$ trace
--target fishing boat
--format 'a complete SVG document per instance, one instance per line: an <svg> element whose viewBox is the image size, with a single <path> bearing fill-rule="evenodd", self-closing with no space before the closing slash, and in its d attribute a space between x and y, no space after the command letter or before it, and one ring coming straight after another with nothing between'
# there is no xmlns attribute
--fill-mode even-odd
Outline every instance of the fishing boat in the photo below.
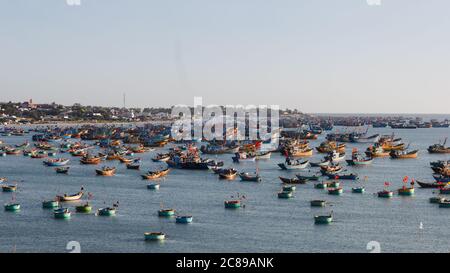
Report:
<svg viewBox="0 0 450 273"><path fill-rule="evenodd" d="M244 162L252 162L256 160L256 155L249 154L244 152L245 153L239 152L234 154L236 155L232 157L233 162L237 163Z"/></svg>
<svg viewBox="0 0 450 273"><path fill-rule="evenodd" d="M368 157L371 158L381 157L385 157L389 156L390 151L385 151L382 147L378 146L371 146L367 148L366 152L365 152Z"/></svg>
<svg viewBox="0 0 450 273"><path fill-rule="evenodd" d="M450 147L445 147L446 141L447 143L447 139L446 137L444 141L441 145L440 143L429 146L428 149L427 149L429 153L434 153L445 154L450 153Z"/></svg>
<svg viewBox="0 0 450 273"><path fill-rule="evenodd" d="M310 203L311 206L314 207L325 207L326 203L326 201L324 200L311 200Z"/></svg>
<svg viewBox="0 0 450 273"><path fill-rule="evenodd" d="M144 239L147 241L160 241L165 239L165 233L161 232L148 232L144 233Z"/></svg>
<svg viewBox="0 0 450 273"><path fill-rule="evenodd" d="M169 155L171 154L157 154L157 156L153 158L152 157L152 161L157 162L165 162L169 160L171 156Z"/></svg>
<svg viewBox="0 0 450 273"><path fill-rule="evenodd" d="M115 216L116 214L116 207L105 207L107 208L102 208L97 211L97 215L102 216Z"/></svg>
<svg viewBox="0 0 450 273"><path fill-rule="evenodd" d="M339 187L337 188L332 188L328 189L328 194L333 195L341 195L343 192L343 188Z"/></svg>
<svg viewBox="0 0 450 273"><path fill-rule="evenodd" d="M238 171L232 168L231 168L229 169L222 169L218 174L220 179L233 180L236 176L238 172L236 172Z"/></svg>
<svg viewBox="0 0 450 273"><path fill-rule="evenodd" d="M92 165L96 165L100 163L101 162L101 158L97 156L91 156L85 155L80 159L80 163L85 164Z"/></svg>
<svg viewBox="0 0 450 273"><path fill-rule="evenodd" d="M282 191L277 193L278 198L283 199L288 199L293 197L293 192L291 191Z"/></svg>
<svg viewBox="0 0 450 273"><path fill-rule="evenodd" d="M271 151L267 151L265 152L257 152L256 155L256 160L270 159L272 153Z"/></svg>
<svg viewBox="0 0 450 273"><path fill-rule="evenodd" d="M283 170L292 170L305 169L309 164L309 160L303 161L297 160L293 160L288 157L285 162L286 163L282 163L276 164Z"/></svg>
<svg viewBox="0 0 450 273"><path fill-rule="evenodd" d="M366 158L364 158L360 153L359 154L357 149L353 149L352 153L352 157L350 160L346 160L347 164L352 166L369 165L373 162L373 158L370 157Z"/></svg>
<svg viewBox="0 0 450 273"><path fill-rule="evenodd" d="M430 197L429 200L430 203L439 203L445 200L445 198L438 196L434 197Z"/></svg>
<svg viewBox="0 0 450 273"><path fill-rule="evenodd" d="M450 200L444 199L442 201L441 199L439 203L438 203L440 208L450 208Z"/></svg>
<svg viewBox="0 0 450 273"><path fill-rule="evenodd" d="M183 224L191 223L193 220L193 216L187 215L178 215L180 216L176 216L176 223L185 223Z"/></svg>
<svg viewBox="0 0 450 273"><path fill-rule="evenodd" d="M446 186L448 184L445 182L433 182L427 183L429 182L424 182L417 180L416 182L418 183L421 188L438 188Z"/></svg>
<svg viewBox="0 0 450 273"><path fill-rule="evenodd" d="M53 211L54 213L54 218L59 219L69 219L71 217L71 213L69 209L67 208L58 208Z"/></svg>
<svg viewBox="0 0 450 273"><path fill-rule="evenodd" d="M282 187L282 191L293 192L296 190L296 186L294 185L285 185Z"/></svg>
<svg viewBox="0 0 450 273"><path fill-rule="evenodd" d="M279 179L283 182L281 183L288 184L304 184L309 180L307 179L301 179L297 177L293 178L289 178L279 177Z"/></svg>
<svg viewBox="0 0 450 273"><path fill-rule="evenodd" d="M377 193L378 197L385 198L389 198L393 197L393 192L388 190L382 190L384 191L380 191Z"/></svg>
<svg viewBox="0 0 450 273"><path fill-rule="evenodd" d="M332 214L328 215L318 215L314 216L314 220L315 224L330 224L333 220Z"/></svg>
<svg viewBox="0 0 450 273"><path fill-rule="evenodd" d="M437 181L435 182L442 183L449 183L450 181L450 176L437 175L433 175L433 178Z"/></svg>
<svg viewBox="0 0 450 273"><path fill-rule="evenodd" d="M359 143L377 143L380 139L380 135L378 134L377 134L367 137L356 135L351 135L350 138L350 142Z"/></svg>
<svg viewBox="0 0 450 273"><path fill-rule="evenodd" d="M340 153L345 153L346 144L344 143L338 144L337 142L333 141L328 141L328 140L326 141L321 143L320 146L316 147L316 150L320 153L330 153L334 151L336 151Z"/></svg>
<svg viewBox="0 0 450 273"><path fill-rule="evenodd" d="M5 192L16 192L17 188L17 186L15 185L2 185L2 191Z"/></svg>
<svg viewBox="0 0 450 273"><path fill-rule="evenodd" d="M55 167L56 173L64 174L67 174L70 168L71 167L57 167L56 169Z"/></svg>
<svg viewBox="0 0 450 273"><path fill-rule="evenodd" d="M101 168L103 169L97 169L95 170L97 175L104 176L114 176L116 171L116 168L114 167L109 167L105 166Z"/></svg>
<svg viewBox="0 0 450 273"><path fill-rule="evenodd" d="M8 203L4 205L5 212L6 211L13 211L11 212L19 211L21 206L20 205L19 203Z"/></svg>
<svg viewBox="0 0 450 273"><path fill-rule="evenodd" d="M289 151L288 155L294 157L309 157L313 155L313 149L308 147L306 148L294 149L290 151Z"/></svg>
<svg viewBox="0 0 450 273"><path fill-rule="evenodd" d="M122 163L129 164L135 161L135 159L122 157L119 157L119 161Z"/></svg>
<svg viewBox="0 0 450 273"><path fill-rule="evenodd" d="M158 190L160 188L160 184L154 183L150 184L148 184L147 187L147 189L152 190Z"/></svg>
<svg viewBox="0 0 450 273"><path fill-rule="evenodd" d="M144 179L152 180L153 179L157 179L165 176L169 173L170 169L168 168L161 170L149 171L145 174L144 174L140 176Z"/></svg>
<svg viewBox="0 0 450 273"><path fill-rule="evenodd" d="M324 158L327 159L331 161L331 163L336 163L345 160L346 155L345 153L341 153L334 151L329 154L329 155Z"/></svg>
<svg viewBox="0 0 450 273"><path fill-rule="evenodd" d="M90 213L92 210L92 206L88 204L90 203L86 203L78 206L76 206L76 212L81 213Z"/></svg>
<svg viewBox="0 0 450 273"><path fill-rule="evenodd" d="M414 150L412 151L391 151L390 154L391 158L394 159L404 159L417 158L419 150Z"/></svg>
<svg viewBox="0 0 450 273"><path fill-rule="evenodd" d="M363 193L365 192L365 188L363 187L353 187L352 189L352 193Z"/></svg>
<svg viewBox="0 0 450 273"><path fill-rule="evenodd" d="M5 177L0 177L0 183L6 182L7 180L7 178Z"/></svg>
<svg viewBox="0 0 450 273"><path fill-rule="evenodd" d="M327 166L331 164L331 160L327 159L325 159L319 162L310 162L310 166L312 167L316 167Z"/></svg>
<svg viewBox="0 0 450 273"><path fill-rule="evenodd" d="M138 163L128 163L130 164L126 164L127 169L139 170L140 168L140 164Z"/></svg>
<svg viewBox="0 0 450 273"><path fill-rule="evenodd" d="M59 206L59 202L56 200L46 200L42 202L42 207L45 209L53 209Z"/></svg>
<svg viewBox="0 0 450 273"><path fill-rule="evenodd" d="M349 174L326 174L330 179L341 180L357 180L359 175L351 173Z"/></svg>
<svg viewBox="0 0 450 273"><path fill-rule="evenodd" d="M175 215L175 210L173 209L162 209L158 210L158 216L163 217L170 217Z"/></svg>
<svg viewBox="0 0 450 273"><path fill-rule="evenodd" d="M258 173L252 174L246 172L242 172L238 174L241 179L241 181L258 182L262 181L261 180L261 178Z"/></svg>
<svg viewBox="0 0 450 273"><path fill-rule="evenodd" d="M47 153L41 152L43 153L39 152L36 152L38 153L32 153L30 157L34 159L39 159L46 158L48 156Z"/></svg>
<svg viewBox="0 0 450 273"><path fill-rule="evenodd" d="M57 159L48 159L43 161L43 164L47 166L57 167L66 165L69 161L69 159L61 158Z"/></svg>
<svg viewBox="0 0 450 273"><path fill-rule="evenodd" d="M202 146L200 147L200 151L204 154L234 154L238 152L239 152L240 147L238 146L231 146L231 147L220 145L208 145L206 146Z"/></svg>
<svg viewBox="0 0 450 273"><path fill-rule="evenodd" d="M82 191L79 192L71 195L63 194L65 195L57 195L56 198L57 201L62 202L76 201L81 199L84 194L84 192Z"/></svg>
<svg viewBox="0 0 450 273"><path fill-rule="evenodd" d="M331 165L329 166L322 166L320 172L324 175L334 175L339 173L343 171L343 167L339 165Z"/></svg>
<svg viewBox="0 0 450 273"><path fill-rule="evenodd" d="M405 186L399 189L398 190L398 194L402 196L409 196L414 195L415 190L414 187L407 187Z"/></svg>
<svg viewBox="0 0 450 273"><path fill-rule="evenodd" d="M403 143L396 144L392 142L386 142L381 145L383 146L381 146L384 151L403 151L405 148L405 144Z"/></svg>
<svg viewBox="0 0 450 273"><path fill-rule="evenodd" d="M224 202L225 209L226 208L232 209L239 208L241 207L241 201L239 200L227 200L225 201Z"/></svg>

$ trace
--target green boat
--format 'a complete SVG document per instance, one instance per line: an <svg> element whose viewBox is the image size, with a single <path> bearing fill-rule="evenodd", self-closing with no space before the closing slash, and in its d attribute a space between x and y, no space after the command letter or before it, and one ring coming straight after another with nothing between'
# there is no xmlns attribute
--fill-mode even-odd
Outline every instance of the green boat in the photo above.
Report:
<svg viewBox="0 0 450 273"><path fill-rule="evenodd" d="M13 185L3 185L2 187L2 191L5 192L16 192L17 188L17 186Z"/></svg>
<svg viewBox="0 0 450 273"><path fill-rule="evenodd" d="M296 186L292 185L286 185L288 186L283 186L282 189L282 191L290 192L294 192L296 190Z"/></svg>
<svg viewBox="0 0 450 273"><path fill-rule="evenodd" d="M310 202L311 206L316 207L325 207L326 203L326 201L324 200L311 200Z"/></svg>
<svg viewBox="0 0 450 273"><path fill-rule="evenodd" d="M54 200L46 200L48 201L43 201L42 203L42 207L46 209L51 209L55 208L59 206L59 202Z"/></svg>
<svg viewBox="0 0 450 273"><path fill-rule="evenodd" d="M343 192L343 188L331 188L333 189L328 189L328 194L335 195L341 195Z"/></svg>
<svg viewBox="0 0 450 273"><path fill-rule="evenodd" d="M413 187L409 188L403 187L398 190L398 194L402 196L410 196L414 195L414 189Z"/></svg>
<svg viewBox="0 0 450 273"><path fill-rule="evenodd" d="M71 217L71 212L66 208L59 208L54 210L54 217L57 219L70 219Z"/></svg>
<svg viewBox="0 0 450 273"><path fill-rule="evenodd" d="M175 215L175 210L173 209L162 209L158 211L158 216L163 217L170 217Z"/></svg>
<svg viewBox="0 0 450 273"><path fill-rule="evenodd" d="M9 204L5 204L4 209L5 207L5 211L19 211L20 209L20 204L16 203L7 203Z"/></svg>
<svg viewBox="0 0 450 273"><path fill-rule="evenodd" d="M112 208L108 207L106 208L102 208L98 210L98 215L101 216L115 216L116 214L116 208Z"/></svg>
<svg viewBox="0 0 450 273"><path fill-rule="evenodd" d="M325 189L329 186L328 185L327 183L318 183L314 185L314 188L319 189Z"/></svg>
<svg viewBox="0 0 450 273"><path fill-rule="evenodd" d="M165 234L161 232L147 232L143 234L146 241L160 241L165 239Z"/></svg>
<svg viewBox="0 0 450 273"><path fill-rule="evenodd" d="M154 184L149 184L147 185L147 189L154 190L158 190L160 188L160 184L156 184L156 183Z"/></svg>
<svg viewBox="0 0 450 273"><path fill-rule="evenodd" d="M340 185L340 183L336 181L331 182L327 183L327 187L330 188L338 188Z"/></svg>
<svg viewBox="0 0 450 273"><path fill-rule="evenodd" d="M76 212L81 213L90 213L92 210L92 206L90 206L87 202L86 204L78 206L76 206Z"/></svg>
<svg viewBox="0 0 450 273"><path fill-rule="evenodd" d="M353 189L352 187L352 192L355 193L363 193L365 192L365 188L363 187L354 187Z"/></svg>
<svg viewBox="0 0 450 273"><path fill-rule="evenodd" d="M384 190L382 191L380 191L377 193L378 197L383 198L389 198L393 197L393 193L392 191Z"/></svg>
<svg viewBox="0 0 450 273"><path fill-rule="evenodd" d="M239 200L231 200L227 201L224 201L224 204L225 208L235 209L236 208L240 208L241 206L241 201Z"/></svg>
<svg viewBox="0 0 450 273"><path fill-rule="evenodd" d="M442 197L430 197L429 199L430 203L440 203L444 201L446 199Z"/></svg>
<svg viewBox="0 0 450 273"><path fill-rule="evenodd" d="M278 193L278 198L284 199L288 199L293 197L293 193L291 190L290 192L286 191L283 191Z"/></svg>
<svg viewBox="0 0 450 273"><path fill-rule="evenodd" d="M333 218L331 214L329 215L322 215L314 216L315 225L316 224L328 224L332 222L333 220Z"/></svg>

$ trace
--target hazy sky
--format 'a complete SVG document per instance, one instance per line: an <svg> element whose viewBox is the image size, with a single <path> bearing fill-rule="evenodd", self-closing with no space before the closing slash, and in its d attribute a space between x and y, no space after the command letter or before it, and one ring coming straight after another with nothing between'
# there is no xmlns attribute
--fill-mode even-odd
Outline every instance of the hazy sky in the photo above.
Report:
<svg viewBox="0 0 450 273"><path fill-rule="evenodd" d="M79 103L92 105L121 106L125 91L128 107L167 106L181 103L192 105L194 96L203 96L204 104L278 104L282 107L296 108L305 112L353 112L450 113L450 0L381 0L381 6L369 6L365 0L127 0L81 0L81 6L68 6L65 0L0 0L0 101L32 99L37 102Z"/></svg>

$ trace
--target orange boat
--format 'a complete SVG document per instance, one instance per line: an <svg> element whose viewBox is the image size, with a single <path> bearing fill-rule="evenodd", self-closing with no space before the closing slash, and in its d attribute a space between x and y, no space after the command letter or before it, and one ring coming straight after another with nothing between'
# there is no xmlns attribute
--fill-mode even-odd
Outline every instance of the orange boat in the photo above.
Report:
<svg viewBox="0 0 450 273"><path fill-rule="evenodd" d="M101 158L99 157L93 157L85 156L79 160L83 164L88 164L95 165L100 163L101 162Z"/></svg>
<svg viewBox="0 0 450 273"><path fill-rule="evenodd" d="M101 169L96 169L96 171L97 175L108 176L114 176L115 174L116 168L114 167L104 167Z"/></svg>
<svg viewBox="0 0 450 273"><path fill-rule="evenodd" d="M391 151L390 154L391 158L396 159L402 159L417 158L418 156L418 150L414 150L409 152L403 151Z"/></svg>
<svg viewBox="0 0 450 273"><path fill-rule="evenodd" d="M143 175L141 175L143 179L155 179L160 178L165 176L169 173L170 169L168 168L164 170L150 171Z"/></svg>

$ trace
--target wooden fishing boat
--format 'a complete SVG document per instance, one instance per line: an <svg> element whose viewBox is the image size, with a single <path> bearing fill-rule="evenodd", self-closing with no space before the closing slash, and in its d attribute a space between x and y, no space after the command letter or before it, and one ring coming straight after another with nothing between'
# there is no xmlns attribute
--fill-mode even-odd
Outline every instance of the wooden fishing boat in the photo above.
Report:
<svg viewBox="0 0 450 273"><path fill-rule="evenodd" d="M160 184L154 183L150 184L148 184L147 187L147 189L152 190L158 190L160 188Z"/></svg>
<svg viewBox="0 0 450 273"><path fill-rule="evenodd" d="M127 169L139 170L140 168L140 164L136 163L128 163L130 164L126 164Z"/></svg>
<svg viewBox="0 0 450 273"><path fill-rule="evenodd" d="M116 171L116 168L114 167L109 167L105 166L101 169L97 169L95 170L97 175L106 176L114 176Z"/></svg>
<svg viewBox="0 0 450 273"><path fill-rule="evenodd" d="M221 170L218 174L220 179L233 180L236 176L238 171L232 168L230 169L225 169Z"/></svg>
<svg viewBox="0 0 450 273"><path fill-rule="evenodd" d="M366 152L365 152L368 157L373 158L381 157L385 157L389 156L390 151L385 151L382 147L378 146L372 146L367 148Z"/></svg>
<svg viewBox="0 0 450 273"><path fill-rule="evenodd" d="M326 201L324 200L311 200L310 203L311 206L314 207L325 207L326 203Z"/></svg>
<svg viewBox="0 0 450 273"><path fill-rule="evenodd" d="M343 192L343 188L337 187L339 188L332 188L328 189L328 194L333 195L341 195Z"/></svg>
<svg viewBox="0 0 450 273"><path fill-rule="evenodd" d="M403 151L405 148L405 143L395 144L391 142L385 142L387 143L383 143L381 146L384 151Z"/></svg>
<svg viewBox="0 0 450 273"><path fill-rule="evenodd" d="M435 196L437 197L430 197L429 200L430 203L439 203L447 199L444 198L439 196Z"/></svg>
<svg viewBox="0 0 450 273"><path fill-rule="evenodd" d="M295 149L292 151L290 151L288 155L292 157L309 157L313 155L313 149L308 147L309 148L299 149Z"/></svg>
<svg viewBox="0 0 450 273"><path fill-rule="evenodd" d="M122 157L120 157L119 160L121 163L125 163L128 164L134 162L135 159L128 158Z"/></svg>
<svg viewBox="0 0 450 273"><path fill-rule="evenodd" d="M449 183L441 182L430 182L430 183L419 181L417 179L416 183L417 182L421 188L438 188L446 186Z"/></svg>
<svg viewBox="0 0 450 273"><path fill-rule="evenodd" d="M225 201L224 202L225 209L226 208L232 209L239 208L241 207L241 201L239 200L227 200Z"/></svg>
<svg viewBox="0 0 450 273"><path fill-rule="evenodd" d="M409 152L403 151L391 151L390 154L391 158L394 159L404 159L417 158L418 156L418 150L414 150Z"/></svg>
<svg viewBox="0 0 450 273"><path fill-rule="evenodd" d="M282 191L290 192L294 192L296 190L296 186L294 185L285 185L282 187Z"/></svg>
<svg viewBox="0 0 450 273"><path fill-rule="evenodd" d="M165 176L169 173L170 169L168 168L163 170L149 171L145 174L144 174L140 176L144 179L157 179Z"/></svg>
<svg viewBox="0 0 450 273"><path fill-rule="evenodd" d="M309 180L307 179L301 179L297 177L293 178L289 178L279 177L279 179L283 182L281 183L288 184L304 184Z"/></svg>
<svg viewBox="0 0 450 273"><path fill-rule="evenodd" d="M436 144L429 146L427 150L428 150L429 153L434 153L445 154L450 153L450 147L445 147L446 141L447 143L447 139L446 137L443 143L444 144Z"/></svg>
<svg viewBox="0 0 450 273"><path fill-rule="evenodd" d="M283 199L288 199L293 197L293 192L291 191L282 191L277 193L278 198Z"/></svg>
<svg viewBox="0 0 450 273"><path fill-rule="evenodd" d="M48 156L47 153L38 153L40 152L31 154L31 156L30 157L34 159L38 159L45 158Z"/></svg>
<svg viewBox="0 0 450 273"><path fill-rule="evenodd" d="M366 158L362 157L359 153L355 152L353 152L352 155L352 159L348 160L346 160L347 164L353 166L363 166L372 164L373 160L374 159L370 157Z"/></svg>
<svg viewBox="0 0 450 273"><path fill-rule="evenodd" d="M43 162L44 165L48 166L57 167L66 165L69 161L69 159L61 158L57 159L48 159L44 161Z"/></svg>
<svg viewBox="0 0 450 273"><path fill-rule="evenodd" d="M116 208L114 207L105 207L107 208L102 208L97 211L97 215L102 216L115 216L116 214Z"/></svg>
<svg viewBox="0 0 450 273"><path fill-rule="evenodd" d="M378 134L377 134L367 137L355 135L351 135L350 137L350 141L356 143L377 143L380 139L380 135Z"/></svg>
<svg viewBox="0 0 450 273"><path fill-rule="evenodd" d="M310 166L313 167L329 166L331 164L331 160L327 159L325 159L320 162L310 162Z"/></svg>
<svg viewBox="0 0 450 273"><path fill-rule="evenodd" d="M17 186L15 185L2 185L2 191L5 192L16 192L17 188Z"/></svg>
<svg viewBox="0 0 450 273"><path fill-rule="evenodd" d="M287 158L285 163L281 163L277 164L282 170L292 170L305 169L309 164L309 160L304 161L296 160L292 160L288 158Z"/></svg>
<svg viewBox="0 0 450 273"><path fill-rule="evenodd" d="M88 156L84 156L80 159L80 163L85 164L96 165L100 163L101 162L101 158L99 157Z"/></svg>
<svg viewBox="0 0 450 273"><path fill-rule="evenodd" d="M71 215L71 213L69 209L67 208L59 208L54 210L54 218L59 219L70 219Z"/></svg>
<svg viewBox="0 0 450 273"><path fill-rule="evenodd" d="M46 200L42 202L42 207L45 209L53 209L59 206L59 202L56 200Z"/></svg>
<svg viewBox="0 0 450 273"><path fill-rule="evenodd" d="M402 196L409 196L414 195L415 190L414 187L404 187L406 186L403 187L399 189L398 190L398 194Z"/></svg>
<svg viewBox="0 0 450 273"><path fill-rule="evenodd" d="M318 215L314 216L314 220L315 224L330 224L333 220L332 214L328 215Z"/></svg>
<svg viewBox="0 0 450 273"><path fill-rule="evenodd" d="M17 149L8 149L5 151L7 155L16 155L20 154L21 150Z"/></svg>
<svg viewBox="0 0 450 273"><path fill-rule="evenodd" d="M388 190L382 190L384 191L380 191L377 193L378 197L385 198L389 198L393 197L393 192Z"/></svg>
<svg viewBox="0 0 450 273"><path fill-rule="evenodd" d="M6 211L10 211L12 212L19 211L21 206L20 205L19 203L8 203L4 205L5 212Z"/></svg>
<svg viewBox="0 0 450 273"><path fill-rule="evenodd" d="M118 160L123 157L122 156L122 155L118 153L111 153L113 154L108 154L106 158L106 160Z"/></svg>
<svg viewBox="0 0 450 273"><path fill-rule="evenodd" d="M241 181L258 182L262 181L261 180L261 176L260 178L259 174L251 174L246 172L242 172L238 174L241 179Z"/></svg>
<svg viewBox="0 0 450 273"><path fill-rule="evenodd" d="M363 187L353 187L352 189L352 193L363 193L365 192L365 188Z"/></svg>
<svg viewBox="0 0 450 273"><path fill-rule="evenodd" d="M57 167L56 169L55 167L56 173L64 174L67 174L70 168L71 167Z"/></svg>
<svg viewBox="0 0 450 273"><path fill-rule="evenodd" d="M322 166L320 172L324 175L334 175L339 173L343 171L343 167L339 165L331 165L329 166Z"/></svg>
<svg viewBox="0 0 450 273"><path fill-rule="evenodd" d="M326 174L330 179L343 180L357 180L359 175L351 173L349 174Z"/></svg>
<svg viewBox="0 0 450 273"><path fill-rule="evenodd" d="M175 210L173 209L162 209L158 210L158 216L163 217L170 217L175 215Z"/></svg>
<svg viewBox="0 0 450 273"><path fill-rule="evenodd" d="M176 223L181 223L185 224L190 223L193 221L193 216L187 215L179 215L181 216L176 216Z"/></svg>
<svg viewBox="0 0 450 273"><path fill-rule="evenodd" d="M144 239L147 241L160 241L165 239L165 233L161 232L148 232L144 233Z"/></svg>
<svg viewBox="0 0 450 273"><path fill-rule="evenodd" d="M345 153L346 144L345 143L337 144L337 142L335 141L327 141L329 140L322 142L319 147L316 147L316 150L320 153L330 153L336 150L337 152L341 153Z"/></svg>
<svg viewBox="0 0 450 273"><path fill-rule="evenodd" d="M57 195L56 198L57 201L62 202L76 201L81 199L84 194L84 192L82 191L79 192L71 195L63 194L65 195Z"/></svg>
<svg viewBox="0 0 450 273"><path fill-rule="evenodd" d="M169 160L171 156L169 155L171 154L158 154L156 157L152 158L152 161L157 162L165 162Z"/></svg>
<svg viewBox="0 0 450 273"><path fill-rule="evenodd" d="M324 158L327 159L331 161L331 163L335 163L346 160L345 159L346 155L345 153L341 153L334 151L330 154Z"/></svg>
<svg viewBox="0 0 450 273"><path fill-rule="evenodd" d="M76 212L81 213L90 213L92 210L92 206L88 204L90 203L86 203L78 206L76 206Z"/></svg>

